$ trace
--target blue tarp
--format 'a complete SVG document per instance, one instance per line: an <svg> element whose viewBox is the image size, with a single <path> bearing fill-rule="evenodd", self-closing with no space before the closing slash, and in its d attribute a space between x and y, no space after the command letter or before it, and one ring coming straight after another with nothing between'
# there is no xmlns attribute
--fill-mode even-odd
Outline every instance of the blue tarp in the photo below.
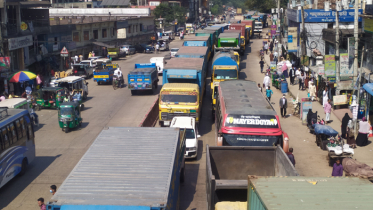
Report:
<svg viewBox="0 0 373 210"><path fill-rule="evenodd" d="M326 125L314 124L315 132L317 134L322 134L335 137L337 134L338 136L338 132L334 130L334 129L329 126Z"/></svg>
<svg viewBox="0 0 373 210"><path fill-rule="evenodd" d="M373 83L367 83L363 85L363 88L371 95L373 95Z"/></svg>

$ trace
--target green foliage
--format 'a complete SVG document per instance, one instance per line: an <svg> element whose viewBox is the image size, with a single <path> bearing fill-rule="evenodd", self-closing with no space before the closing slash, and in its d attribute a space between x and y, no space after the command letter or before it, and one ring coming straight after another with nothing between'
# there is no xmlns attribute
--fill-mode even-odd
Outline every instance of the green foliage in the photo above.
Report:
<svg viewBox="0 0 373 210"><path fill-rule="evenodd" d="M154 10L154 14L156 18L161 18L159 17L165 18L165 21L169 23L175 20L176 19L179 21L177 22L182 24L185 23L185 17L187 12L185 8L184 7L176 6L171 6L165 3L161 3L161 4L157 6Z"/></svg>
<svg viewBox="0 0 373 210"><path fill-rule="evenodd" d="M277 2L272 0L247 0L246 3L247 8L249 8L249 10L256 10L263 13L269 13L271 12L271 8L277 8ZM280 8L286 8L287 6L288 0L284 0L280 1Z"/></svg>

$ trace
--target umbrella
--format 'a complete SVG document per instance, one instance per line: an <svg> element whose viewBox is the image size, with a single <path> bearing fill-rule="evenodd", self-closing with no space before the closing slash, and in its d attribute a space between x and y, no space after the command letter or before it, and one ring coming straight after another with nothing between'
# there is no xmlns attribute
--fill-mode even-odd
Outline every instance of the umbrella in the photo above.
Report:
<svg viewBox="0 0 373 210"><path fill-rule="evenodd" d="M8 78L9 80L9 82L13 82L15 83L19 82L23 82L31 80L36 78L36 75L34 73L27 71L19 71Z"/></svg>
<svg viewBox="0 0 373 210"><path fill-rule="evenodd" d="M318 124L314 124L315 132L317 134L324 134L326 135L336 137L334 136L338 135L338 132L336 131L332 128L330 126Z"/></svg>

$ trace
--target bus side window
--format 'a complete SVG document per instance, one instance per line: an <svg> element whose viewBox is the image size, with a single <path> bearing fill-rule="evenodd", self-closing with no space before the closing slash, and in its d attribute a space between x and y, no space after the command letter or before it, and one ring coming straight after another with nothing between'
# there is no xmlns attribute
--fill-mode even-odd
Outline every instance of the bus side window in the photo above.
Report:
<svg viewBox="0 0 373 210"><path fill-rule="evenodd" d="M26 136L26 130L25 121L23 117L21 117L20 120L22 135L25 136Z"/></svg>
<svg viewBox="0 0 373 210"><path fill-rule="evenodd" d="M14 123L11 123L9 126L9 133L12 139L13 139L12 141L13 143L17 141L17 135L15 129Z"/></svg>
<svg viewBox="0 0 373 210"><path fill-rule="evenodd" d="M9 139L8 135L7 130L6 128L3 128L1 132L2 138L3 140L4 150L8 148L10 145Z"/></svg>
<svg viewBox="0 0 373 210"><path fill-rule="evenodd" d="M9 139L9 143L12 144L16 142L16 141L13 140L13 136L10 130L10 126L9 125L7 126L6 127Z"/></svg>
<svg viewBox="0 0 373 210"><path fill-rule="evenodd" d="M16 123L16 127L19 140L22 136L22 134L20 122L21 121L17 120L14 122Z"/></svg>

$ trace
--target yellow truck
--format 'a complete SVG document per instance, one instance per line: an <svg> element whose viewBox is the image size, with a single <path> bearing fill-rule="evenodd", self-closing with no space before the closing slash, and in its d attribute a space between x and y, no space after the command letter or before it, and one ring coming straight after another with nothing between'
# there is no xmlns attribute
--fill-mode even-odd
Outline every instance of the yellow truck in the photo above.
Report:
<svg viewBox="0 0 373 210"><path fill-rule="evenodd" d="M198 84L184 83L165 83L162 88L159 95L159 122L160 126L169 126L173 118L177 116L185 116L194 117L198 126L200 117L201 111L202 98L200 96L199 88Z"/></svg>
<svg viewBox="0 0 373 210"><path fill-rule="evenodd" d="M213 116L214 116L216 101L216 94L218 86L221 81L231 80L235 80L238 79L239 75L239 71L236 65L215 65L214 67L213 65L213 70L211 78L211 83L212 103L212 110Z"/></svg>
<svg viewBox="0 0 373 210"><path fill-rule="evenodd" d="M109 47L111 48L107 48L108 54L112 59L119 59L121 57L125 57L125 55L126 55L124 51L121 52L119 47Z"/></svg>

